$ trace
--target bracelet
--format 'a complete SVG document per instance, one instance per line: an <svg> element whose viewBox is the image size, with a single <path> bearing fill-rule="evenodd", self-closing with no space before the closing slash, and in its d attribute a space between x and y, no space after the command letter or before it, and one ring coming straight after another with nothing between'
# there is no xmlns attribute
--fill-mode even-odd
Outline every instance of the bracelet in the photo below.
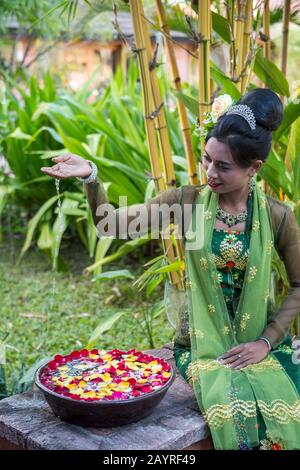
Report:
<svg viewBox="0 0 300 470"><path fill-rule="evenodd" d="M261 337L257 338L263 340L267 343L269 349L269 353L271 351L272 347L270 342L267 338L263 337Z"/></svg>
<svg viewBox="0 0 300 470"><path fill-rule="evenodd" d="M91 174L87 177L85 178L77 177L77 181L78 180L83 183L87 184L93 182L96 178L98 173L98 169L97 167L92 161L88 160L87 161L90 165L92 169L92 170Z"/></svg>

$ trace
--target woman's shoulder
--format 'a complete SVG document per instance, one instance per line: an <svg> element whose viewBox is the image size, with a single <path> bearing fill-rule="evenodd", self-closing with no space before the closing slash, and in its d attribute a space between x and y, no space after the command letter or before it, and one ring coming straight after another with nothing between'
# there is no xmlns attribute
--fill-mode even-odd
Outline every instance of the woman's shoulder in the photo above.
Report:
<svg viewBox="0 0 300 470"><path fill-rule="evenodd" d="M270 209L273 230L275 235L275 239L277 239L281 232L284 227L285 221L290 219L293 212L290 206L286 203L269 195L266 195L267 199Z"/></svg>
<svg viewBox="0 0 300 470"><path fill-rule="evenodd" d="M273 217L277 219L281 219L287 215L287 214L293 210L290 207L287 203L269 195L266 195L267 200Z"/></svg>

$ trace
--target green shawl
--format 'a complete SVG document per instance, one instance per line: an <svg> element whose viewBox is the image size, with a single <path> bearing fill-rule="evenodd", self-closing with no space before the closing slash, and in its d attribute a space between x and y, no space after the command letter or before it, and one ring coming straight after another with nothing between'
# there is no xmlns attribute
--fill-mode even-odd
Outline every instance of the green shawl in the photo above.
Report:
<svg viewBox="0 0 300 470"><path fill-rule="evenodd" d="M217 358L238 344L257 340L264 330L267 322L267 305L270 292L271 265L274 247L273 234L269 206L265 194L255 181L253 193L253 217L248 259L242 291L234 320L230 319L218 277L211 249L211 242L219 196L206 186L200 193L196 200L185 244L189 319L192 361L189 367L189 372L198 404L209 426L216 449L238 449L244 446L253 447L259 445L257 415L259 410L263 417L269 435L274 441L283 443L286 449L300 449L300 398L294 384L271 352L259 363L235 370L219 362Z"/></svg>

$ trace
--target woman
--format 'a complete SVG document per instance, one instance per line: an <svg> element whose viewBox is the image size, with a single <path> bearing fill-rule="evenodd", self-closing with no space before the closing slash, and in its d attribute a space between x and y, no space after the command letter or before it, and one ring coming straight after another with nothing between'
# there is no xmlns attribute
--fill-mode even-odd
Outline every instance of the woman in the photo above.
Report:
<svg viewBox="0 0 300 470"><path fill-rule="evenodd" d="M282 119L283 108L278 96L269 89L255 89L243 96L238 103L217 119L216 126L208 133L202 161L209 183L200 187L189 186L165 191L143 205L136 205L136 209L146 209L148 216L140 233L147 232L151 215L159 219L158 206L179 203L184 212L190 203L194 210L182 223L185 245L187 307L179 316L174 343L174 354L177 366L183 376L193 387L199 406L210 429L215 449L256 449L263 439L263 448L300 449L300 379L299 362L295 361L288 332L290 323L300 311L300 231L292 210L285 204L265 194L256 183L255 176L266 160L271 148L272 132L278 128ZM74 176L85 178L85 188L96 226L103 220L103 214L97 213L97 208L106 201L105 192L88 162L78 156L66 155L52 159L57 163L51 168L41 168L44 172L59 179ZM271 262L275 249L285 265L290 284L286 299L277 312L272 304ZM130 222L126 207L116 211L118 236L129 235L121 231L125 221ZM203 221L200 228L197 216L199 208L203 208ZM201 227L203 237L196 236Z"/></svg>

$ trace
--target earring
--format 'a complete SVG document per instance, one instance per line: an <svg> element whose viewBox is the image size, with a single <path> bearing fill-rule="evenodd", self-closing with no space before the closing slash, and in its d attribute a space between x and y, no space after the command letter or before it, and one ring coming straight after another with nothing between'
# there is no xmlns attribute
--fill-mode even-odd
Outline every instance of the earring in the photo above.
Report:
<svg viewBox="0 0 300 470"><path fill-rule="evenodd" d="M255 185L255 181L254 176L250 176L248 183L248 190L249 194L251 194L253 190Z"/></svg>

